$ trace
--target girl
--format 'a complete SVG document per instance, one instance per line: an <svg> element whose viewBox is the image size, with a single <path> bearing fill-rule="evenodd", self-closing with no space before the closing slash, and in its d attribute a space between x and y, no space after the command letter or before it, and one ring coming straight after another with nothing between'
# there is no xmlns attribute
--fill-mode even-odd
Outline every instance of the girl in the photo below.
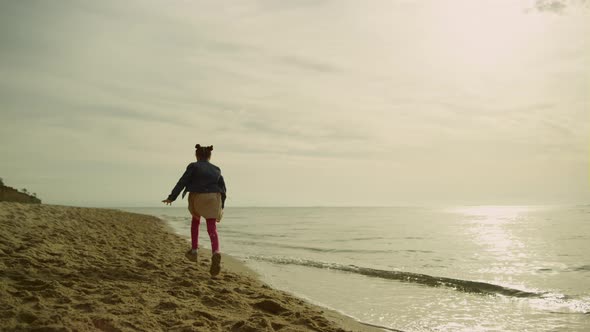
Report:
<svg viewBox="0 0 590 332"><path fill-rule="evenodd" d="M212 261L209 273L213 276L219 275L220 269L221 256L219 248L219 240L215 223L220 221L223 214L223 210L226 197L226 186L220 168L209 162L213 146L202 146L197 143L195 153L197 162L190 163L167 199L163 200L162 202L169 205L175 200L183 189L182 199L188 191L189 192L188 203L188 208L192 216L191 233L192 247L187 253L187 257L193 261L197 260L199 226L201 216L206 219L208 233L211 241L212 255Z"/></svg>

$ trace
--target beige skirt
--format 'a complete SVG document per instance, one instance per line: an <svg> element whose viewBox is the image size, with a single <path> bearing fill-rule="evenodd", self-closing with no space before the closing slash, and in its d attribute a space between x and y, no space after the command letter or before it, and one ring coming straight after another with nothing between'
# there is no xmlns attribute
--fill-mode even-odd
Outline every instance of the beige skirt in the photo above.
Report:
<svg viewBox="0 0 590 332"><path fill-rule="evenodd" d="M206 219L215 218L219 222L222 218L223 212L222 208L222 204L221 193L202 193L190 192L188 198L188 208L192 216L199 217L203 217Z"/></svg>

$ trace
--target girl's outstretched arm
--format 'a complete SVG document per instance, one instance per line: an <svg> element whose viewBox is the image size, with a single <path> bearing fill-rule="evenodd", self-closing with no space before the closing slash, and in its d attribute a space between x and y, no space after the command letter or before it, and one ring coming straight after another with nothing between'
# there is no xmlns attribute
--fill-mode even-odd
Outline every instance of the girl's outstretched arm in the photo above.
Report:
<svg viewBox="0 0 590 332"><path fill-rule="evenodd" d="M192 163L187 166L187 167L184 173L177 183L175 187L173 189L171 193L166 200L163 201L164 203L169 204L174 201L175 201L178 196L182 190L183 189L184 189L189 182L193 171Z"/></svg>

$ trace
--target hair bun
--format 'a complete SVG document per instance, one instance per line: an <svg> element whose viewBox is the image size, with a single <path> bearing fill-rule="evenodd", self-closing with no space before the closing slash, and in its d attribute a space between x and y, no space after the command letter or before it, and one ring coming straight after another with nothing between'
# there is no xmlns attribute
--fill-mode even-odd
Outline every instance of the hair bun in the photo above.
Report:
<svg viewBox="0 0 590 332"><path fill-rule="evenodd" d="M195 147L195 149L199 150L208 151L212 151L213 149L213 145L209 146L201 146L200 144L196 144Z"/></svg>

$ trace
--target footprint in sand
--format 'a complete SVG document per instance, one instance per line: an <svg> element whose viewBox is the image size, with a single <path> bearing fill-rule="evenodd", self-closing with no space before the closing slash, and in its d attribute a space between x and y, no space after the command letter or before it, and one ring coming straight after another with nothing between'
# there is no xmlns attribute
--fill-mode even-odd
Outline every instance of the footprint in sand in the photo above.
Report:
<svg viewBox="0 0 590 332"><path fill-rule="evenodd" d="M121 331L110 321L106 319L98 318L92 320L94 326L98 329L102 331L108 332L117 331Z"/></svg>
<svg viewBox="0 0 590 332"><path fill-rule="evenodd" d="M74 304L74 308L85 312L92 312L95 310L94 306L90 303L83 303L75 305Z"/></svg>
<svg viewBox="0 0 590 332"><path fill-rule="evenodd" d="M274 301L270 300L264 300L251 305L255 308L274 315L279 315L288 311L290 311L284 307L280 304Z"/></svg>
<svg viewBox="0 0 590 332"><path fill-rule="evenodd" d="M26 279L18 282L20 286L26 290L30 290L35 291L43 290L48 288L52 285L51 284L42 280L38 279Z"/></svg>
<svg viewBox="0 0 590 332"><path fill-rule="evenodd" d="M156 307L156 309L160 310L164 310L167 311L176 309L178 306L176 303L168 301L161 301Z"/></svg>
<svg viewBox="0 0 590 332"><path fill-rule="evenodd" d="M29 324L33 323L38 317L34 314L30 312L26 311L21 311L17 316L17 320L24 323Z"/></svg>
<svg viewBox="0 0 590 332"><path fill-rule="evenodd" d="M124 303L123 299L119 296L115 294L115 295L108 294L100 300L102 303L109 304L113 305L120 304Z"/></svg>
<svg viewBox="0 0 590 332"><path fill-rule="evenodd" d="M238 322L232 326L232 331L266 331L273 330L271 323L265 317L255 314L244 321L244 320Z"/></svg>

